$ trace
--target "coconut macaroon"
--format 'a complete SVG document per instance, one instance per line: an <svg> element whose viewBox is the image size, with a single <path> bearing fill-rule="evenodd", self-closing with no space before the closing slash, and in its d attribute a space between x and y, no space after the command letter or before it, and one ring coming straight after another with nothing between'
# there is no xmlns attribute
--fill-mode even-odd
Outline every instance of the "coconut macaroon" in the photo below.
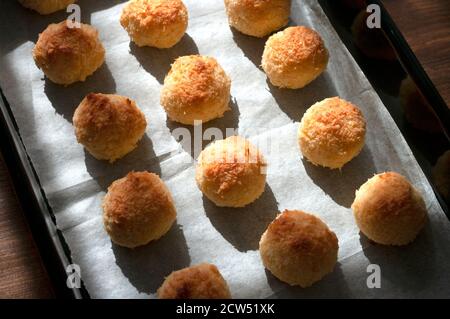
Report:
<svg viewBox="0 0 450 319"><path fill-rule="evenodd" d="M322 278L327 274L332 272L337 261L338 247L338 240L334 232L331 231L326 224L317 217L302 211L292 210L285 210L269 225L267 230L262 236L259 245L259 250L264 266L277 278L291 285L298 285L302 287L308 287Z"/></svg>
<svg viewBox="0 0 450 319"><path fill-rule="evenodd" d="M215 59L211 57L198 55L182 56L175 60L168 74L165 78L161 94L161 104L164 108L169 118L173 121L191 125L196 121L206 122L218 118L222 117L225 112L229 110L231 81L223 69Z"/></svg>
<svg viewBox="0 0 450 319"><path fill-rule="evenodd" d="M299 126L298 135L298 141L302 154L313 164L335 169L340 168L361 152L364 145L366 128L365 118L359 108L351 103L337 97L332 98L328 98L311 106L304 114Z"/></svg>
<svg viewBox="0 0 450 319"><path fill-rule="evenodd" d="M377 243L387 245L405 245L413 241L425 224L427 219L427 210L423 199L421 195L410 183L406 178L397 173L391 172L387 172L373 176L356 191L356 196L352 206L353 213L357 224L362 233L371 240Z"/></svg>
<svg viewBox="0 0 450 319"><path fill-rule="evenodd" d="M131 172L124 177L113 182L110 186L102 204L103 210L103 220L105 228L112 241L118 245L130 248L141 246L158 239L168 232L176 218L176 211L171 194L161 179L155 174L147 172Z"/></svg>
<svg viewBox="0 0 450 319"><path fill-rule="evenodd" d="M66 8L67 6L76 2L76 0L17 0L25 7L36 11L40 14L43 15L50 14L55 12Z"/></svg>
<svg viewBox="0 0 450 319"><path fill-rule="evenodd" d="M413 127L420 130L431 133L437 133L442 131L441 125L437 117L434 113L432 108L422 94L410 76L408 76L401 82L399 93L401 105L407 122Z"/></svg>
<svg viewBox="0 0 450 319"><path fill-rule="evenodd" d="M76 137L79 143L83 144L88 151L96 158L100 160L106 160L113 162L131 152L145 133L147 123L144 115L133 100L123 96L110 94L90 93L82 101L75 111L73 121Z"/></svg>
<svg viewBox="0 0 450 319"><path fill-rule="evenodd" d="M290 13L291 1L289 0L224 0L229 23L230 25L239 31L247 35L258 37L263 37L279 29L288 23Z"/></svg>
<svg viewBox="0 0 450 319"><path fill-rule="evenodd" d="M97 30L92 26L85 24L80 24L80 27L70 27L66 20L56 24L51 24L40 34L37 42L33 50L33 57L36 64L52 82L64 85L68 85L78 81L84 81L88 76L92 74L104 63L105 51L103 46L99 39Z"/></svg>
<svg viewBox="0 0 450 319"><path fill-rule="evenodd" d="M271 36L266 42L262 58L262 66L270 81L273 85L282 88L296 89L304 87L315 79L323 72L327 65L328 61L328 52L320 35L315 31L309 28L302 26L290 27Z"/></svg>
<svg viewBox="0 0 450 319"><path fill-rule="evenodd" d="M369 28L367 25L367 19L370 14L364 9L356 16L351 28L354 43L363 54L369 58L393 61L397 59L396 54L382 30L381 28Z"/></svg>
<svg viewBox="0 0 450 319"><path fill-rule="evenodd" d="M165 280L160 288L158 289L157 294L159 299L230 299L231 297L230 291L226 282L215 265L204 263L172 272Z"/></svg>
<svg viewBox="0 0 450 319"><path fill-rule="evenodd" d="M196 181L199 188L205 196L218 206L223 207L243 207L253 202L264 192L266 179L266 163L260 151L247 140L238 136L233 136L223 140L215 141L200 153L196 169Z"/></svg>
<svg viewBox="0 0 450 319"><path fill-rule="evenodd" d="M184 35L188 24L188 12L184 4L181 0L132 0L127 3L123 9L120 21L121 24L128 33L134 43L140 47L145 46L160 48L170 48L180 41Z"/></svg>
<svg viewBox="0 0 450 319"><path fill-rule="evenodd" d="M438 191L446 201L450 201L450 150L448 150L438 158L436 163L432 170L432 175L433 181Z"/></svg>

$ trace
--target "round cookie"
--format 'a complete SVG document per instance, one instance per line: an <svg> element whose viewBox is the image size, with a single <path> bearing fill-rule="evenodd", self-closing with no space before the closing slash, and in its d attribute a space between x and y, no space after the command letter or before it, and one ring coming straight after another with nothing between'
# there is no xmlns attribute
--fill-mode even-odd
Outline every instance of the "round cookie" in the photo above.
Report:
<svg viewBox="0 0 450 319"><path fill-rule="evenodd" d="M367 19L370 13L366 12L366 10L361 10L359 14L356 16L351 28L354 43L363 54L370 58L391 61L395 61L397 58L395 51L391 46L386 36L380 28L369 28L367 25Z"/></svg>
<svg viewBox="0 0 450 319"><path fill-rule="evenodd" d="M157 294L159 299L230 299L231 295L228 286L226 282L215 265L204 263L172 272L165 280L160 288L158 289Z"/></svg>
<svg viewBox="0 0 450 319"><path fill-rule="evenodd" d="M272 85L282 88L296 89L304 87L318 77L326 68L328 61L328 52L320 35L315 31L309 28L302 26L290 27L271 36L266 42L262 58L262 66Z"/></svg>
<svg viewBox="0 0 450 319"><path fill-rule="evenodd" d="M106 160L113 162L129 153L136 147L138 142L144 135L147 123L144 115L133 100L123 96L111 94L90 93L82 101L75 111L73 118L73 123L75 128L75 132L78 142L84 145L89 152L96 158L100 160Z"/></svg>
<svg viewBox="0 0 450 319"><path fill-rule="evenodd" d="M141 246L158 239L168 232L176 218L176 211L171 194L161 179L155 174L147 172L130 172L127 176L113 182L109 188L102 204L104 226L112 241L118 245L130 248Z"/></svg>
<svg viewBox="0 0 450 319"><path fill-rule="evenodd" d="M450 150L447 150L438 158L436 163L432 170L432 175L433 181L438 191L448 203L450 200Z"/></svg>
<svg viewBox="0 0 450 319"><path fill-rule="evenodd" d="M224 0L230 26L247 35L258 37L263 37L279 29L287 24L289 20L291 1L289 0Z"/></svg>
<svg viewBox="0 0 450 319"><path fill-rule="evenodd" d="M298 135L299 146L303 155L313 164L335 169L340 168L346 163L359 154L364 145L366 128L364 116L356 106L338 97L328 98L311 106L304 114L299 126Z"/></svg>
<svg viewBox="0 0 450 319"><path fill-rule="evenodd" d="M128 33L134 43L140 47L145 46L160 48L170 48L180 41L184 35L188 25L188 12L184 4L181 0L131 0L124 7L121 15L120 22L123 27Z"/></svg>
<svg viewBox="0 0 450 319"><path fill-rule="evenodd" d="M243 207L253 202L264 192L266 177L266 163L262 155L257 148L248 141L241 137L237 136L233 136L223 140L215 141L202 151L199 156L196 171L196 181L199 188L205 196L218 206L223 207Z"/></svg>
<svg viewBox="0 0 450 319"><path fill-rule="evenodd" d="M74 27L69 27L66 20L56 24L51 24L40 34L37 42L33 50L33 57L36 64L52 82L59 84L68 85L79 81L83 81L92 74L104 63L105 51L99 39L97 30L91 26L86 24L80 24L80 28Z"/></svg>
<svg viewBox="0 0 450 319"><path fill-rule="evenodd" d="M195 55L181 57L175 60L168 74L165 78L161 94L161 103L170 119L179 123L192 125L196 121L207 122L214 119L222 117L225 112L229 110L231 81L225 72L215 59L211 57Z"/></svg>
<svg viewBox="0 0 450 319"><path fill-rule="evenodd" d="M298 285L302 287L308 287L321 279L327 274L332 272L337 261L338 247L338 240L335 234L319 218L301 211L293 210L294 211L287 210L282 213L269 225L267 230L262 236L259 245L259 249L264 266L277 278L291 285Z"/></svg>
<svg viewBox="0 0 450 319"><path fill-rule="evenodd" d="M363 234L371 240L377 243L387 245L405 245L413 241L425 224L427 219L427 210L423 199L419 192L411 185L409 181L398 173L391 172L387 172L376 175L371 178L358 189L353 203L352 208L357 225Z"/></svg>
<svg viewBox="0 0 450 319"><path fill-rule="evenodd" d="M442 131L441 125L437 117L434 113L432 108L422 94L410 76L408 76L401 82L399 94L401 105L407 122L414 128L430 133L438 133Z"/></svg>
<svg viewBox="0 0 450 319"><path fill-rule="evenodd" d="M76 0L18 0L24 7L37 11L39 14L44 15L50 14L55 12L61 10L65 9L67 6L76 2Z"/></svg>

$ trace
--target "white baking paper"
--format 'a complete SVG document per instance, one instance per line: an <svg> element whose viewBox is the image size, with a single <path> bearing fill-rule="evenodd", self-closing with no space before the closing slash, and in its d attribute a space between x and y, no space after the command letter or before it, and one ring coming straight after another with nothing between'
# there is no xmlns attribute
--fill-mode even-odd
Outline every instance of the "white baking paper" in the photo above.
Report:
<svg viewBox="0 0 450 319"><path fill-rule="evenodd" d="M85 82L65 87L52 84L34 64L31 53L39 33L50 23L60 21L68 15L65 11L44 17L23 8L15 0L1 1L1 28L0 85L11 106L25 145L56 218L57 224L71 250L73 262L81 266L81 277L92 298L152 298L166 275L175 270L202 262L216 263L229 285L234 298L287 297L291 298L330 297L450 297L450 291L450 230L449 223L438 204L430 186L395 124L379 98L336 34L317 2L312 0L293 1L291 24L311 26L322 35L330 53L330 62L325 73L303 90L281 90L269 85L259 64L265 40L244 36L229 28L222 0L185 0L189 13L189 27L183 40L172 49L162 50L135 47L119 23L122 1L80 0L82 21L97 27L106 50L106 63ZM168 120L159 102L159 94L164 77L176 56L198 53L215 57L232 79L232 111L202 128L238 128L239 134L248 137L261 148L268 162L267 187L262 197L248 207L240 209L217 208L197 190L194 178L195 164L192 160L189 146L179 142L171 135L180 126ZM263 268L258 251L258 239L279 210L303 209L321 217L339 237L339 261L333 273L308 289L291 287L279 281ZM144 247L131 250L113 245L103 228L101 201L109 184L132 170L148 170L159 174L172 192L178 212L177 224L161 239ZM385 247L369 243L355 225L350 208L355 190L372 175L387 170L396 171L408 177L424 196L429 213L429 223L414 243L402 248ZM93 159L76 141L71 121L74 109L85 95L90 91L126 95L137 101L149 123L146 135L136 150L113 165ZM296 129L303 113L314 102L337 95L360 106L367 120L367 141L362 153L339 171L312 166L301 157L296 140ZM367 288L368 264L378 264L381 270L381 288Z"/></svg>

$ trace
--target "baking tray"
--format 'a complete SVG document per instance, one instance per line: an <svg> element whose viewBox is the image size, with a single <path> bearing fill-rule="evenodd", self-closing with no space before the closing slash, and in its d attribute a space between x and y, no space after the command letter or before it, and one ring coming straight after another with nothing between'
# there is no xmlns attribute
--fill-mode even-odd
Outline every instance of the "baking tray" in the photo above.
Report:
<svg viewBox="0 0 450 319"><path fill-rule="evenodd" d="M353 44L349 27L349 22L352 18L352 12L342 11L337 1L318 0L342 40L349 50L377 92L403 134L414 154L419 164L433 187L440 204L445 213L449 218L448 204L435 189L431 175L431 168L439 155L450 148L448 136L449 128L449 110L442 98L424 71L399 31L379 1L369 1L382 6L382 28L399 56L399 60L383 67L383 64L364 57ZM82 284L80 288L68 288L66 284L67 275L66 268L71 262L69 249L56 225L53 213L21 139L20 133L8 103L2 92L0 102L0 146L7 165L11 173L14 185L29 225L50 278L57 297L74 298L89 298L89 294ZM387 97L380 79L384 78L387 66L394 78L402 79L408 73L415 82L432 107L437 116L441 119L442 133L432 136L439 143L427 143L427 137L412 130L406 125L402 118L402 112L397 102Z"/></svg>

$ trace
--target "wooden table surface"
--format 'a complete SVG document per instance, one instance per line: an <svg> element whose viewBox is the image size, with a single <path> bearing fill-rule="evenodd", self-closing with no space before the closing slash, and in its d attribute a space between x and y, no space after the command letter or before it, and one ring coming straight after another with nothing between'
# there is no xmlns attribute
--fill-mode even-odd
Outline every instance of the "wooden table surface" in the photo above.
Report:
<svg viewBox="0 0 450 319"><path fill-rule="evenodd" d="M0 298L47 298L52 297L53 293L49 279L36 248L13 189L9 173L0 154ZM438 89L449 106L450 104L450 5L448 0L384 0L385 5L431 79Z"/></svg>
<svg viewBox="0 0 450 319"><path fill-rule="evenodd" d="M0 153L0 298L46 298L54 296L52 290L49 279L41 261L33 239L26 223L11 182L9 173L3 159L3 157Z"/></svg>

